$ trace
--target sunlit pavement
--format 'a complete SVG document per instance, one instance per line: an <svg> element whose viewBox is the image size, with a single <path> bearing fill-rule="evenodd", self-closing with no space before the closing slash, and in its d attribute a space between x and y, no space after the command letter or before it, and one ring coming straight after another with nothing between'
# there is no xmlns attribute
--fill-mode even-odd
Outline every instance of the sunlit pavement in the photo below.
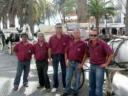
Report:
<svg viewBox="0 0 128 96"><path fill-rule="evenodd" d="M0 96L60 96L61 93L62 95L62 82L60 74L61 75L59 72L59 76L60 86L57 92L55 93L48 92L41 90L37 90L38 82L37 72L36 67L34 61L35 60L32 60L31 65L31 70L29 76L29 87L26 88L22 87L22 78L20 84L18 91L14 91L12 90L13 88L13 83L16 72L17 60L15 56L16 55L10 55L6 53L0 52ZM52 66L49 66L48 73L50 78L51 86L52 88L52 80L53 82L52 77L53 71ZM78 96L87 96L86 93L87 95L86 91L87 93L86 87L85 89L86 86L80 90L80 95Z"/></svg>

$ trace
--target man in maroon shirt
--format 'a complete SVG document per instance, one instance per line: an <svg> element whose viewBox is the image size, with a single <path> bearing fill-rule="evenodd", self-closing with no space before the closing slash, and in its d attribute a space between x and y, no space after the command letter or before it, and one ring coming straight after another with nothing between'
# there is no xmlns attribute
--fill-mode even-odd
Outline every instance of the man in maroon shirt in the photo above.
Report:
<svg viewBox="0 0 128 96"><path fill-rule="evenodd" d="M37 70L39 79L39 84L41 84L37 87L38 89L43 88L45 89L45 87L47 91L48 90L50 89L50 83L49 78L47 73L48 67L48 44L45 40L43 33L38 33L38 42L33 45L35 59L36 61Z"/></svg>
<svg viewBox="0 0 128 96"><path fill-rule="evenodd" d="M69 36L63 33L62 30L62 25L59 23L58 22L55 26L56 32L53 36L50 37L49 44L49 57L50 59L49 59L51 63L51 58L52 58L53 70L54 71L53 78L53 88L51 92L56 92L57 89L59 85L58 76L58 66L60 62L62 73L62 79L64 89L66 85L65 79L66 75L66 67L64 57L65 48L68 43L70 38L69 37Z"/></svg>
<svg viewBox="0 0 128 96"><path fill-rule="evenodd" d="M24 33L22 34L21 35L22 41L21 41L15 45L17 46L14 47L14 51L16 54L18 61L17 71L16 76L14 82L14 89L15 91L19 89L18 88L20 81L21 76L23 71L24 71L23 80L23 86L25 87L29 86L27 85L28 81L28 76L30 69L30 62L33 51L33 47L28 41L28 35Z"/></svg>
<svg viewBox="0 0 128 96"><path fill-rule="evenodd" d="M75 74L75 80L74 85L76 86L72 86L75 88L73 88L73 92L72 93L76 96L78 95L78 89L80 86L80 81L81 71L83 70L81 70L86 59L86 48L85 50L86 45L80 38L80 33L79 29L76 29L75 31L74 29L73 36L74 39L69 42L69 44L66 49L65 58L67 67L66 82L66 88L64 94L61 96L66 96L70 95L71 91L71 83L74 72Z"/></svg>
<svg viewBox="0 0 128 96"><path fill-rule="evenodd" d="M107 44L107 43L102 40L98 38L98 32L95 30L91 30L90 33L90 39L88 44L89 50L88 50L90 58L90 62L91 66L90 65L89 81L89 96L103 96L103 89L104 77L105 67L107 67L111 61L112 59L113 54L112 50Z"/></svg>

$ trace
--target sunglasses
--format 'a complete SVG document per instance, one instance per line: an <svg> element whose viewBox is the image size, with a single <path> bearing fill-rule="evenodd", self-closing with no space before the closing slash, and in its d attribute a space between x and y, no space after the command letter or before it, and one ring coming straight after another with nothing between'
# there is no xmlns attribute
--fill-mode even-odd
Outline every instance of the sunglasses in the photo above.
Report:
<svg viewBox="0 0 128 96"><path fill-rule="evenodd" d="M91 34L88 36L93 37L97 37L97 34Z"/></svg>

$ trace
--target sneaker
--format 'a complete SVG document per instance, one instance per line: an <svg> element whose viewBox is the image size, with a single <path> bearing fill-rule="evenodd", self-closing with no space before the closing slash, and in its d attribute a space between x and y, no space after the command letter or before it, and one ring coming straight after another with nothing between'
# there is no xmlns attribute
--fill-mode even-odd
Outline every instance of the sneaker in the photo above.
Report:
<svg viewBox="0 0 128 96"><path fill-rule="evenodd" d="M57 90L57 88L54 88L50 91L52 92L56 92Z"/></svg>
<svg viewBox="0 0 128 96"><path fill-rule="evenodd" d="M46 90L45 86L43 89L42 87L42 91L45 91Z"/></svg>
<svg viewBox="0 0 128 96"><path fill-rule="evenodd" d="M16 91L18 90L18 86L14 86L13 90Z"/></svg>

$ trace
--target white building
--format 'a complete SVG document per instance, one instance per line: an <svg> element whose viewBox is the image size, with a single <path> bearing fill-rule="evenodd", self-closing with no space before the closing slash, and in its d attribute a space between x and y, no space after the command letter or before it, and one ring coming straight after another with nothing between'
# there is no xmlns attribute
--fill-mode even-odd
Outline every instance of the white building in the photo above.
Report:
<svg viewBox="0 0 128 96"><path fill-rule="evenodd" d="M106 20L102 19L100 23L100 26L101 30L105 28L109 29L107 31L109 30L109 32L112 32L117 30L117 33L124 30L125 27L124 20L126 9L125 8L126 4L126 0L104 0L104 2L111 1L112 5L117 9L116 14L113 18L111 15L111 18L110 16L108 20Z"/></svg>

